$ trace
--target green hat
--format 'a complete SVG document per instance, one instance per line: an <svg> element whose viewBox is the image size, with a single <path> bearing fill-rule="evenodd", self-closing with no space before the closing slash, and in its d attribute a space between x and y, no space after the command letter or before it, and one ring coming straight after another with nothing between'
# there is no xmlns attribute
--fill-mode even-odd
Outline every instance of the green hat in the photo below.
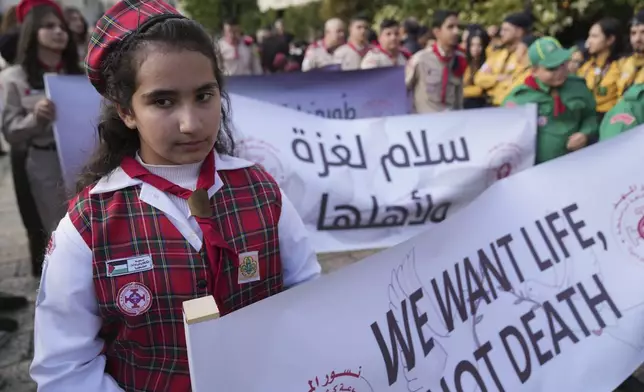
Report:
<svg viewBox="0 0 644 392"><path fill-rule="evenodd" d="M563 48L558 40L552 37L542 37L535 41L528 49L528 54L530 61L533 66L541 66L547 68L556 68L560 66L571 58L574 49L567 49Z"/></svg>

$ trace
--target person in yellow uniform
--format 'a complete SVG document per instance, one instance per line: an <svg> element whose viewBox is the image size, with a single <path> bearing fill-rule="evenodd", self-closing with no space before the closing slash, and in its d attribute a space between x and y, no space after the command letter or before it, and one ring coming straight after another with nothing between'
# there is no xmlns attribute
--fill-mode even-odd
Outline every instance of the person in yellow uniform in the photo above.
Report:
<svg viewBox="0 0 644 392"><path fill-rule="evenodd" d="M619 58L621 51L622 36L620 32L620 21L610 17L605 17L591 26L586 43L586 47L590 56L589 60L584 63L576 73L585 80L588 88L593 92L597 105L596 109L600 122L603 117L617 102L619 98L617 84L620 77Z"/></svg>
<svg viewBox="0 0 644 392"><path fill-rule="evenodd" d="M510 92L520 85L524 84L525 79L532 73L532 67L529 56L529 47L535 42L538 37L530 35L523 38L521 42L517 46L515 53L517 60L517 66L512 76L512 81L509 90Z"/></svg>
<svg viewBox="0 0 644 392"><path fill-rule="evenodd" d="M632 55L624 59L621 64L621 76L618 82L618 93L621 97L631 85L644 83L644 9L638 12L631 21L630 30L630 43L633 51Z"/></svg>
<svg viewBox="0 0 644 392"><path fill-rule="evenodd" d="M488 47L490 40L485 30L481 26L475 25L469 29L469 33L465 45L466 56L468 65L463 78L464 88L464 109L480 108L487 106L487 96L484 90L480 87L474 84L474 76L486 60L486 48Z"/></svg>
<svg viewBox="0 0 644 392"><path fill-rule="evenodd" d="M498 25L491 25L487 27L486 33L490 37L490 41L485 50L486 56L488 58L492 56L496 52L504 48L501 41L500 33L500 29Z"/></svg>
<svg viewBox="0 0 644 392"><path fill-rule="evenodd" d="M517 61L515 51L517 46L525 36L529 35L532 27L532 16L526 13L515 13L506 17L501 27L501 38L504 48L487 58L486 62L476 74L474 78L474 84L478 86L487 92L494 106L500 106L509 91L512 80L512 76L517 65Z"/></svg>

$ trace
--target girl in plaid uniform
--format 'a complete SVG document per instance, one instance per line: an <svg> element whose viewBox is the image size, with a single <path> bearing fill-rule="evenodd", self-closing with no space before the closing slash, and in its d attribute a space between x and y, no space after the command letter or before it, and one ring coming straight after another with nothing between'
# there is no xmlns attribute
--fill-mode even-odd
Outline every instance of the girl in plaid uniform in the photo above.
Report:
<svg viewBox="0 0 644 392"><path fill-rule="evenodd" d="M320 268L302 222L294 208L271 176L255 164L233 157L233 140L228 126L229 102L223 86L222 71L210 38L199 24L187 19L161 0L125 0L114 5L97 24L89 45L86 67L90 81L107 102L99 124L100 146L79 184L79 192L52 236L45 259L35 318L35 354L30 373L42 392L191 391L182 315L182 302L212 294L222 316L319 275Z"/></svg>

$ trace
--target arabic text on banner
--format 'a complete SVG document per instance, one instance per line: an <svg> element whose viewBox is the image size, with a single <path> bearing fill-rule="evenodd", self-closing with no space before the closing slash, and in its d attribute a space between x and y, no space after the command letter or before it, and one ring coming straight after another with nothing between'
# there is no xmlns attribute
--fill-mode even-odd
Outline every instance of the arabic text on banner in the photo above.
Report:
<svg viewBox="0 0 644 392"><path fill-rule="evenodd" d="M302 285L221 318L188 326L190 368L195 392L208 391L217 386L236 391L326 392L489 391L536 392L568 391L611 392L644 361L644 180L641 173L644 126L622 135L500 181L453 218L408 241L310 283Z"/></svg>
<svg viewBox="0 0 644 392"><path fill-rule="evenodd" d="M395 245L446 219L473 200L494 182L532 166L534 161L536 130L536 107L532 106L509 109L502 108L345 121L320 118L240 96L232 96L234 122L241 157L261 164L275 177L295 206L312 236L316 252L329 252L383 248Z"/></svg>

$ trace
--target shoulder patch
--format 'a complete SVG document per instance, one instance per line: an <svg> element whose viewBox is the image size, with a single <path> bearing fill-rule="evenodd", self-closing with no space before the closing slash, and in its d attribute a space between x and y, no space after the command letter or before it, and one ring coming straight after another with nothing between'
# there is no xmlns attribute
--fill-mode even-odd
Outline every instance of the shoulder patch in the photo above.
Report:
<svg viewBox="0 0 644 392"><path fill-rule="evenodd" d="M610 124L615 124L622 123L626 125L631 125L636 120L635 117L630 114L626 113L620 113L615 115L610 118Z"/></svg>

